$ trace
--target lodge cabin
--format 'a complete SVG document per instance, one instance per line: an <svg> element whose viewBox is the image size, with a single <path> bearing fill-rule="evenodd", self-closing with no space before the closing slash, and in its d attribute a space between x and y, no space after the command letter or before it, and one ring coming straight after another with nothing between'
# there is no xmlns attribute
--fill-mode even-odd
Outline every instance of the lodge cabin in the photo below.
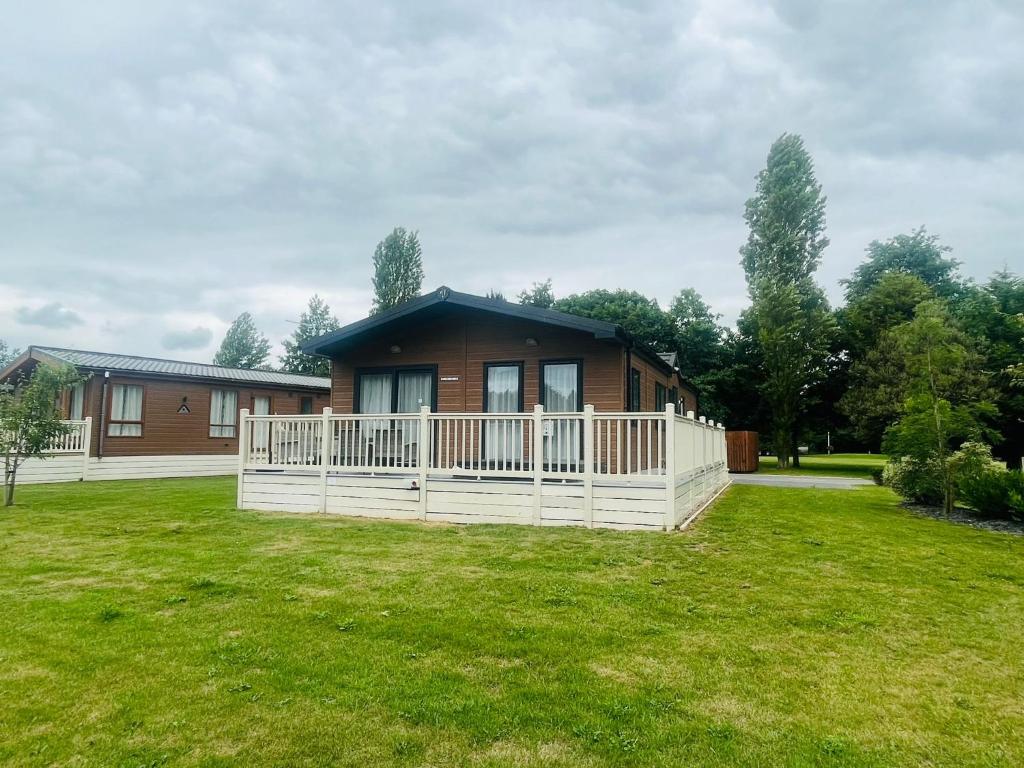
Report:
<svg viewBox="0 0 1024 768"><path fill-rule="evenodd" d="M330 379L268 371L237 369L198 363L32 345L0 372L0 383L15 385L41 363L74 367L84 380L63 394L60 405L64 418L76 425L82 436L73 442L89 461L70 474L57 469L71 459L33 464L25 473L25 482L38 475L42 482L56 473L60 479L81 479L81 473L93 479L229 474L236 470L239 447L239 413L243 408L254 414L296 415L321 413L330 401ZM85 421L89 422L88 441L83 441Z"/></svg>
<svg viewBox="0 0 1024 768"><path fill-rule="evenodd" d="M675 369L673 356L661 354L638 342L616 324L464 293L442 288L308 342L304 351L331 359L331 405L335 414L415 413L425 404L438 413L527 413L539 404L548 412L580 412L587 403L599 412L662 412L670 402L679 414L698 410L698 392Z"/></svg>

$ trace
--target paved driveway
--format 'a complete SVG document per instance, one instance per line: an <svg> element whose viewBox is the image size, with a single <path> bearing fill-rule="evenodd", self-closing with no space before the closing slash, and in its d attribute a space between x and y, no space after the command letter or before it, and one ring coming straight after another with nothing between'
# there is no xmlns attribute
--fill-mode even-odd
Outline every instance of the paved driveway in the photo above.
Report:
<svg viewBox="0 0 1024 768"><path fill-rule="evenodd" d="M859 486L872 485L873 481L863 478L805 475L761 474L755 473L753 474L731 474L730 478L733 483L766 486L797 488L852 489Z"/></svg>

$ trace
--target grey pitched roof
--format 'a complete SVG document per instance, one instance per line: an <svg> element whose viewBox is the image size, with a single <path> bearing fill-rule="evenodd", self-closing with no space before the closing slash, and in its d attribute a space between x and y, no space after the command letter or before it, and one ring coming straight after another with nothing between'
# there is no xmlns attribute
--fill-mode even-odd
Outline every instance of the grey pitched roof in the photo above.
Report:
<svg viewBox="0 0 1024 768"><path fill-rule="evenodd" d="M270 371L230 368L216 365L107 353L38 346L33 346L28 350L77 367L115 372L140 373L168 376L223 380L238 383L329 390L331 382L326 378Z"/></svg>
<svg viewBox="0 0 1024 768"><path fill-rule="evenodd" d="M436 290L411 300L391 309L371 316L306 342L302 348L306 353L323 355L330 352L332 348L405 317L439 304L445 304L464 307L590 333L597 339L617 339L626 343L630 337L617 324L581 317L553 310L517 304L506 301L457 292L443 285Z"/></svg>
<svg viewBox="0 0 1024 768"><path fill-rule="evenodd" d="M676 369L677 363L678 356L676 352L659 352L658 355L661 359L669 365Z"/></svg>

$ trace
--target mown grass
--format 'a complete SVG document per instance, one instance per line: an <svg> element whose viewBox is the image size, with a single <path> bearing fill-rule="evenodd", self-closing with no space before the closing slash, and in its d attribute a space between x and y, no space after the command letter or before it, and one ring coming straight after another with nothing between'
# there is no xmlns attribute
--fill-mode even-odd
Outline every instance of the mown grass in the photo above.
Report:
<svg viewBox="0 0 1024 768"><path fill-rule="evenodd" d="M1024 764L1024 599L1024 539L910 516L884 488L832 491L735 487L687 533L660 534L481 526L455 527L234 511L232 481L214 478L19 488L19 506L0 515L0 761L7 765L352 765L598 766L602 765L983 766Z"/></svg>
<svg viewBox="0 0 1024 768"><path fill-rule="evenodd" d="M800 457L800 468L791 467L784 470L779 470L776 456L762 456L759 460L759 472L770 474L807 474L870 478L873 471L884 467L888 457L878 454L834 454L830 455L809 455Z"/></svg>

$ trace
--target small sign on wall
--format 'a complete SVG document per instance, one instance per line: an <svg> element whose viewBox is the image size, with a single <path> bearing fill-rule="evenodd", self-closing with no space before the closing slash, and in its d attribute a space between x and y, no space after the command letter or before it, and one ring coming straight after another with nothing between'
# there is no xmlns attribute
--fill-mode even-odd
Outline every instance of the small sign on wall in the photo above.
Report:
<svg viewBox="0 0 1024 768"><path fill-rule="evenodd" d="M457 382L461 379L459 376L441 376L440 379L441 382Z"/></svg>

